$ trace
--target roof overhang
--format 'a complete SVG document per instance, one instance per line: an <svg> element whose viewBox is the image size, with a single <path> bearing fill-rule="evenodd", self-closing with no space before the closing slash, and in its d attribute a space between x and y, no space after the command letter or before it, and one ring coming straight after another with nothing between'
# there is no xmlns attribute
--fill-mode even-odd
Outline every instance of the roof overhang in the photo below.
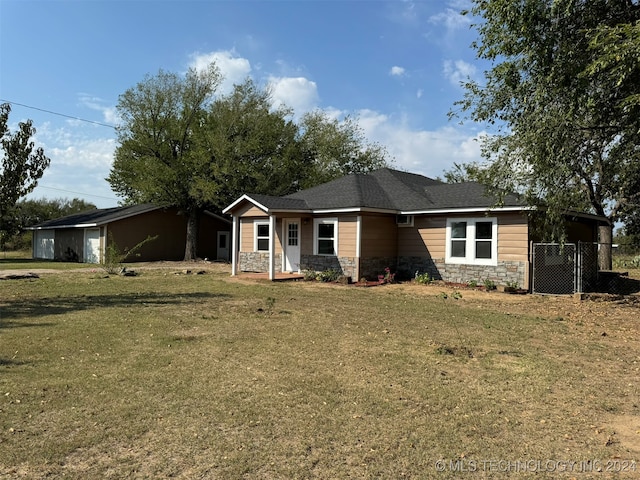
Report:
<svg viewBox="0 0 640 480"><path fill-rule="evenodd" d="M406 215L439 214L466 213L489 213L530 211L535 210L535 207L517 206L510 206L506 207L474 207L452 208L429 209L421 210L408 210L399 212L399 214Z"/></svg>
<svg viewBox="0 0 640 480"><path fill-rule="evenodd" d="M79 224L59 225L55 225L39 227L37 226L25 227L25 230L55 230L62 229L85 228L95 228L99 226L99 223L87 223L83 224Z"/></svg>

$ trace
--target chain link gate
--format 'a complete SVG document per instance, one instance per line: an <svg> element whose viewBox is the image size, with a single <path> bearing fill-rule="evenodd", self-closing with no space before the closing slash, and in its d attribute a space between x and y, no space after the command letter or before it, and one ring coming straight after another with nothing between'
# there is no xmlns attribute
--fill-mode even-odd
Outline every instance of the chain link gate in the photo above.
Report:
<svg viewBox="0 0 640 480"><path fill-rule="evenodd" d="M597 244L586 243L570 244L546 243L534 243L532 253L533 276L532 281L532 292L540 294L572 294L576 292L587 292L596 290L597 280Z"/></svg>

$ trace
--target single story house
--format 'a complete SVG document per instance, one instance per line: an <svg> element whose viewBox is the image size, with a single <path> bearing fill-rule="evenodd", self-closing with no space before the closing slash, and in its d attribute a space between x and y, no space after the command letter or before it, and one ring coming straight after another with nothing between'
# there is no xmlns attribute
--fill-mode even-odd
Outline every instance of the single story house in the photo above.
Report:
<svg viewBox="0 0 640 480"><path fill-rule="evenodd" d="M144 244L140 250L125 260L129 262L142 261L180 260L184 258L186 234L186 217L174 207L161 207L151 204L138 205L103 209L97 209L44 222L28 228L33 231L32 250L33 258L92 263L98 263L104 258L105 250L110 242L114 242L119 252L125 252L133 248L149 236L158 238ZM230 232L231 222L227 219L206 211L199 220L198 257L214 260L229 260Z"/></svg>
<svg viewBox="0 0 640 480"><path fill-rule="evenodd" d="M387 267L405 277L413 277L416 272L428 273L434 278L458 283L491 280L497 284L516 284L524 288L530 288L531 242L535 240L528 215L531 209L514 195L508 195L499 207L485 193L485 188L474 182L448 184L424 176L386 168L366 174L353 174L284 197L245 194L222 211L232 216L232 276L242 271L268 272L270 280L279 272L321 271L335 269L356 281L362 278L376 279ZM569 241L597 242L597 223L603 219L590 215L575 215L569 221Z"/></svg>

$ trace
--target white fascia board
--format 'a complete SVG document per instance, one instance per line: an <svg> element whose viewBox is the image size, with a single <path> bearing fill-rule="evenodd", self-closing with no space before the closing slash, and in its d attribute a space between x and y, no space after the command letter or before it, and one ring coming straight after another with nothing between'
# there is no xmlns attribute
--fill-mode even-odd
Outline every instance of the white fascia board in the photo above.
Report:
<svg viewBox="0 0 640 480"><path fill-rule="evenodd" d="M439 214L462 213L483 213L528 211L535 210L535 207L494 207L496 208L488 207L472 207L468 208L460 208L438 209L414 211L401 211L400 214L405 215Z"/></svg>
<svg viewBox="0 0 640 480"><path fill-rule="evenodd" d="M99 223L92 223L88 224L84 224L64 225L52 226L38 227L34 226L24 228L27 230L56 230L60 229L81 228L90 228L97 227Z"/></svg>
<svg viewBox="0 0 640 480"><path fill-rule="evenodd" d="M222 213L227 214L232 210L239 204L244 201L247 201L269 214L269 209L265 206L253 199L248 195L244 194L230 205L223 210L222 209Z"/></svg>
<svg viewBox="0 0 640 480"><path fill-rule="evenodd" d="M310 210L306 209L272 209L271 212L274 213L288 213L305 214L309 214L314 213Z"/></svg>
<svg viewBox="0 0 640 480"><path fill-rule="evenodd" d="M328 214L351 213L358 213L363 212L378 213L397 214L398 212L396 210L380 209L361 207L352 207L348 208L328 209L322 209L312 210L311 213L316 214Z"/></svg>

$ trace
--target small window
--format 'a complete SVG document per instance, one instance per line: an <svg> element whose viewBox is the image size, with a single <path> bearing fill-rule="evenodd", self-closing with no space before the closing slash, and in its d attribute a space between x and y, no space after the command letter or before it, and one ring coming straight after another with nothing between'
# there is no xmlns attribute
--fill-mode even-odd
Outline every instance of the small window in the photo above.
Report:
<svg viewBox="0 0 640 480"><path fill-rule="evenodd" d="M333 256L337 255L337 219L314 219L314 254L319 255L329 255Z"/></svg>
<svg viewBox="0 0 640 480"><path fill-rule="evenodd" d="M480 219L466 218L464 219L448 219L446 231L446 263L485 265L497 265L497 218L484 218Z"/></svg>
<svg viewBox="0 0 640 480"><path fill-rule="evenodd" d="M451 257L464 258L466 257L466 255L467 222L455 222L451 224Z"/></svg>
<svg viewBox="0 0 640 480"><path fill-rule="evenodd" d="M399 226L413 226L414 222L414 218L413 215L397 215L396 218L396 224Z"/></svg>
<svg viewBox="0 0 640 480"><path fill-rule="evenodd" d="M298 223L289 223L288 226L288 246L298 246L299 238L299 232Z"/></svg>
<svg viewBox="0 0 640 480"><path fill-rule="evenodd" d="M255 251L269 251L269 231L270 231L268 222L254 222L255 242Z"/></svg>
<svg viewBox="0 0 640 480"><path fill-rule="evenodd" d="M475 227L475 234L476 252L475 257L478 259L492 259L492 222L476 222Z"/></svg>

